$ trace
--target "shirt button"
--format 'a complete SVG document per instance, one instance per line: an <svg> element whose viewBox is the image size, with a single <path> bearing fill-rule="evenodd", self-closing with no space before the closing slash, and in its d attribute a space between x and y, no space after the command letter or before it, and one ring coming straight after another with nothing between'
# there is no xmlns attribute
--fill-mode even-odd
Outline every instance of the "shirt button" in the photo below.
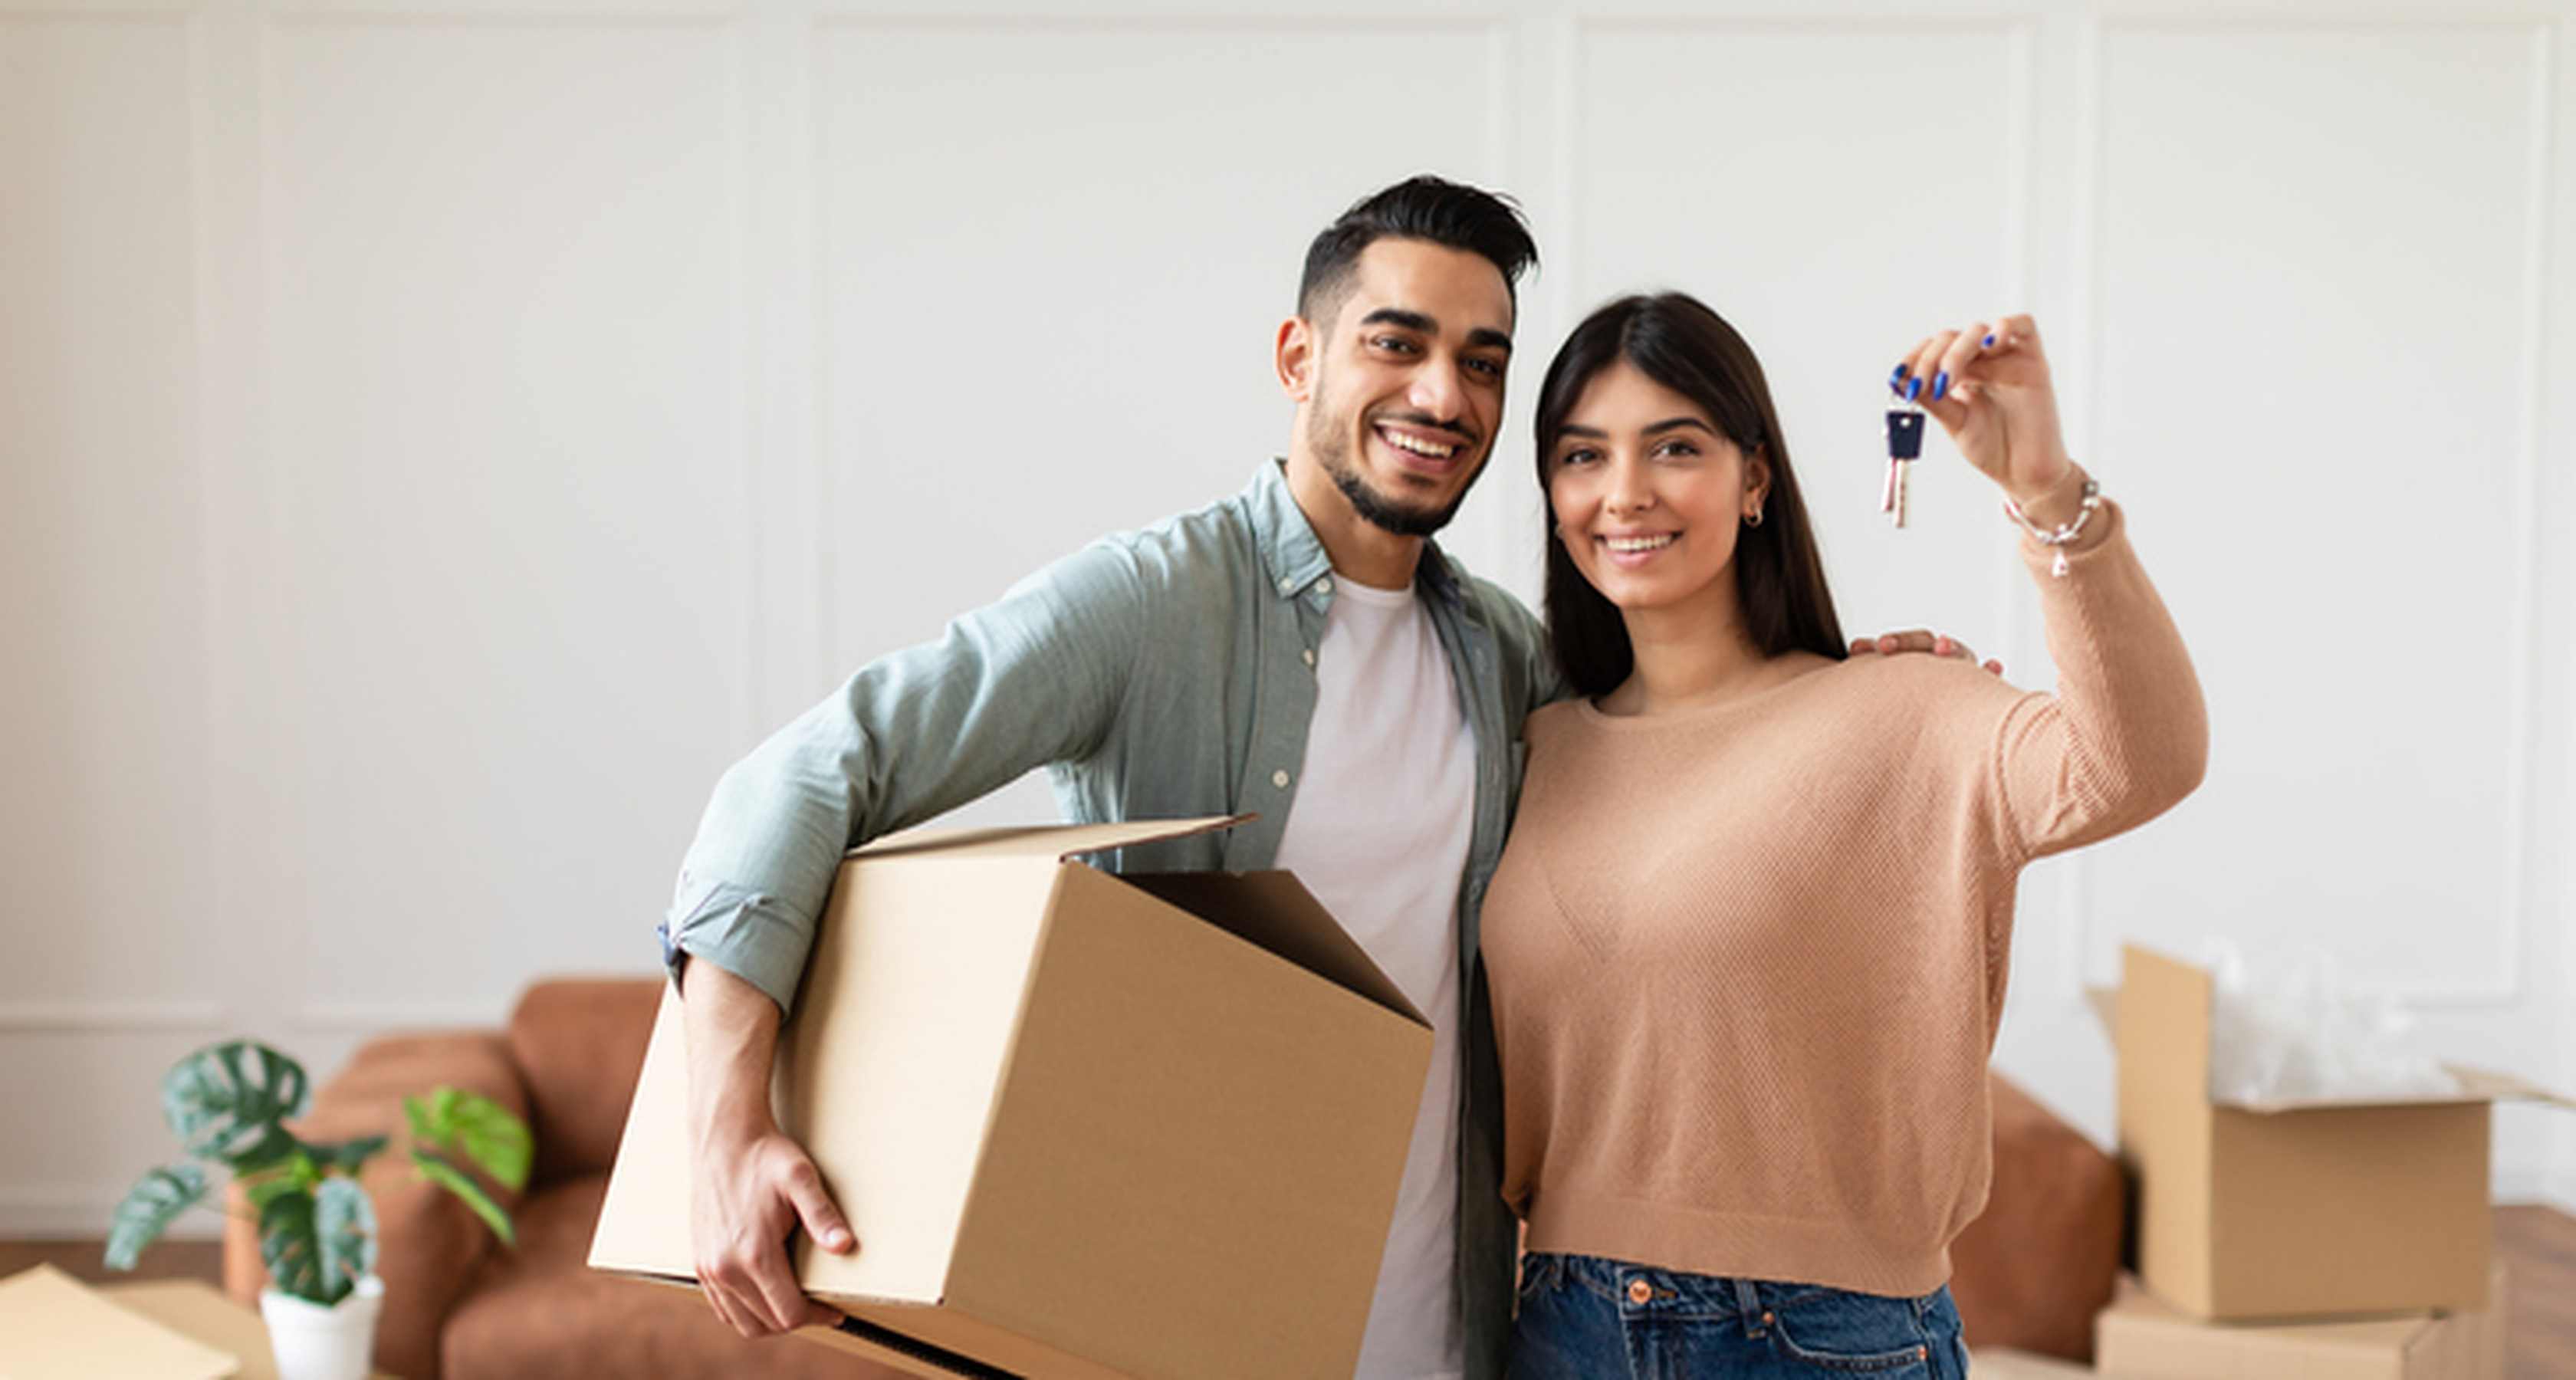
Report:
<svg viewBox="0 0 2576 1380"><path fill-rule="evenodd" d="M1276 770L1272 775L1271 779L1273 786L1284 790L1290 783L1290 774L1284 770Z"/></svg>
<svg viewBox="0 0 2576 1380"><path fill-rule="evenodd" d="M1310 648L1302 651L1301 655L1304 662L1308 667L1316 666L1317 660L1316 652Z"/></svg>
<svg viewBox="0 0 2576 1380"><path fill-rule="evenodd" d="M1279 583L1279 588L1282 593L1287 593L1293 591L1294 587L1294 583L1293 579L1283 578Z"/></svg>
<svg viewBox="0 0 2576 1380"><path fill-rule="evenodd" d="M1628 1301L1635 1305L1643 1305L1650 1301L1652 1294L1652 1288L1644 1279L1632 1279L1626 1290Z"/></svg>
<svg viewBox="0 0 2576 1380"><path fill-rule="evenodd" d="M1329 577L1318 578L1315 586L1316 592L1328 594L1332 591L1332 583Z"/></svg>

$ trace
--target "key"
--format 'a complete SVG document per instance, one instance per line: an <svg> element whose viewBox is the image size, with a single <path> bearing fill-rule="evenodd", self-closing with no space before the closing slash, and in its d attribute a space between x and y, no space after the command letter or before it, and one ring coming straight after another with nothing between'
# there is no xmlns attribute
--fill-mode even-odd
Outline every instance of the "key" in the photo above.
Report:
<svg viewBox="0 0 2576 1380"><path fill-rule="evenodd" d="M1899 408L1886 412L1886 432L1889 460L1882 491L1882 511L1891 513L1894 527L1903 528L1906 522L1908 480L1911 462L1919 458L1924 426L1924 415L1919 408Z"/></svg>

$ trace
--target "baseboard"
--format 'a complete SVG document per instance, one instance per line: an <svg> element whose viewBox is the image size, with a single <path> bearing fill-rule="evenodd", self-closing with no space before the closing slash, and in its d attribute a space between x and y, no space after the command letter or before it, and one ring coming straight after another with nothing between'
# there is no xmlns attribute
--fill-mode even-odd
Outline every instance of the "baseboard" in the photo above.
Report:
<svg viewBox="0 0 2576 1380"><path fill-rule="evenodd" d="M105 1239L115 1210L125 1191L69 1187L37 1187L0 1190L0 1240ZM224 1220L212 1209L198 1209L180 1217L165 1233L165 1240L212 1240L221 1238Z"/></svg>
<svg viewBox="0 0 2576 1380"><path fill-rule="evenodd" d="M2576 1172L2535 1168L2527 1170L2499 1172L2492 1188L2492 1200L2501 1205L2537 1204L2547 1206L2576 1217Z"/></svg>

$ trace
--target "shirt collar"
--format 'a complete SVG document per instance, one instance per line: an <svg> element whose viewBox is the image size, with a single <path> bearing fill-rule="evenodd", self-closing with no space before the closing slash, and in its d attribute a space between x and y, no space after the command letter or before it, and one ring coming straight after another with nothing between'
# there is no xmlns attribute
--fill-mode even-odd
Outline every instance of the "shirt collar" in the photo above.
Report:
<svg viewBox="0 0 2576 1380"><path fill-rule="evenodd" d="M1295 597L1331 572L1329 557L1302 509L1298 506L1285 478L1285 458L1274 457L1260 465L1246 495L1249 514L1272 592L1282 597ZM1416 584L1454 607L1463 601L1463 592L1456 568L1434 541L1426 540L1416 573Z"/></svg>

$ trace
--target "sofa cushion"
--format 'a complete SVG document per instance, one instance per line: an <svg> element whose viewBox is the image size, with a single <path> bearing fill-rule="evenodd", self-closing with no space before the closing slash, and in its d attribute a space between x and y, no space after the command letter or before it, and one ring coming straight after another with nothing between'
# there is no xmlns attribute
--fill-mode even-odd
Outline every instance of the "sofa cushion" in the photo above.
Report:
<svg viewBox="0 0 2576 1380"><path fill-rule="evenodd" d="M2123 1173L2117 1161L1999 1074L1989 1077L1993 1112L1993 1178L1986 1209L1952 1245L1952 1293L1972 1346L2010 1347L2090 1364L2093 1316L2109 1303L2118 1274L2126 1209Z"/></svg>
<svg viewBox="0 0 2576 1380"><path fill-rule="evenodd" d="M529 1092L536 1149L535 1183L606 1170L613 1163L633 1092L638 1081L664 983L660 978L555 980L534 984L521 998L508 1024L507 1041Z"/></svg>
<svg viewBox="0 0 2576 1380"><path fill-rule="evenodd" d="M585 1262L606 1188L605 1173L572 1178L534 1194L519 1213L520 1249L492 1255L465 1301L449 1317L443 1339L444 1375L482 1380L577 1376L651 1376L677 1380L720 1380L724 1377L788 1377L794 1380L905 1380L901 1373L794 1337L747 1341L719 1321L699 1294L684 1288L627 1279L591 1270Z"/></svg>

